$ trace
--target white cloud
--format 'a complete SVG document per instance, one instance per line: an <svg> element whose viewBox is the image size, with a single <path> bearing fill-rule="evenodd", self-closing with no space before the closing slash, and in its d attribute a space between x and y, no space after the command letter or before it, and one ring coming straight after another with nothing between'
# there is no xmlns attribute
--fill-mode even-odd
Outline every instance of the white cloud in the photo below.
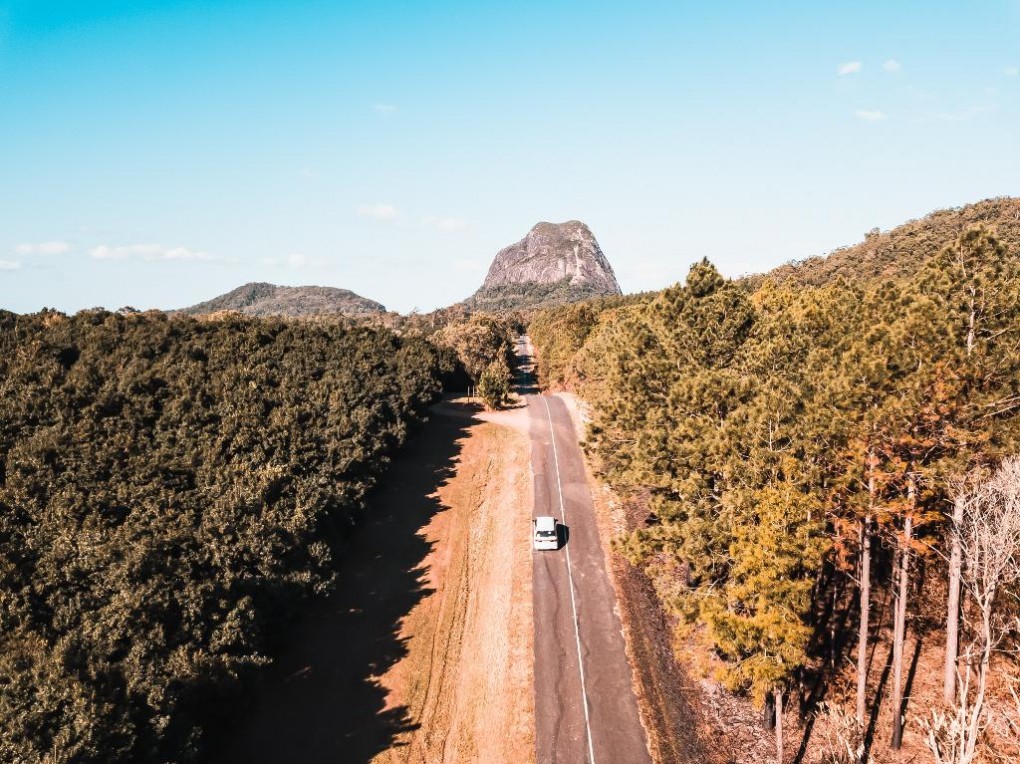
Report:
<svg viewBox="0 0 1020 764"><path fill-rule="evenodd" d="M376 102L378 103L373 104L373 110L379 113L388 114L395 112L397 110L396 106L388 103Z"/></svg>
<svg viewBox="0 0 1020 764"><path fill-rule="evenodd" d="M1020 67L1014 66L1009 66L1004 69L1004 74L1009 77L1015 77L1020 75Z"/></svg>
<svg viewBox="0 0 1020 764"><path fill-rule="evenodd" d="M19 262L3 260L0 260L0 270L15 270L20 269L21 263Z"/></svg>
<svg viewBox="0 0 1020 764"><path fill-rule="evenodd" d="M882 68L887 72L893 73L897 73L901 71L902 66L898 60L894 59L889 59L883 63Z"/></svg>
<svg viewBox="0 0 1020 764"><path fill-rule="evenodd" d="M377 203L379 204L364 204L360 205L355 209L358 216L381 221L391 220L397 217L397 211L395 207L389 204Z"/></svg>
<svg viewBox="0 0 1020 764"><path fill-rule="evenodd" d="M15 247L15 252L19 255L25 256L34 254L53 255L63 254L69 251L72 247L69 243L61 241L50 241L39 243L24 243L20 244Z"/></svg>
<svg viewBox="0 0 1020 764"><path fill-rule="evenodd" d="M860 109L854 112L856 117L867 122L877 122L886 119L886 115L882 111L874 110L866 110Z"/></svg>
<svg viewBox="0 0 1020 764"><path fill-rule="evenodd" d="M441 231L452 231L461 230L467 227L467 221L461 218L447 217L440 217L428 215L421 218L421 224Z"/></svg>
<svg viewBox="0 0 1020 764"><path fill-rule="evenodd" d="M858 61L852 61L841 64L838 68L837 73L841 76L860 72L862 68L862 62Z"/></svg>
<svg viewBox="0 0 1020 764"><path fill-rule="evenodd" d="M193 250L185 247L173 247L169 248L156 244L136 244L118 246L100 245L92 249L90 254L93 259L103 260L122 261L132 259L140 259L148 261L166 260L187 261L208 261L220 259L205 252Z"/></svg>

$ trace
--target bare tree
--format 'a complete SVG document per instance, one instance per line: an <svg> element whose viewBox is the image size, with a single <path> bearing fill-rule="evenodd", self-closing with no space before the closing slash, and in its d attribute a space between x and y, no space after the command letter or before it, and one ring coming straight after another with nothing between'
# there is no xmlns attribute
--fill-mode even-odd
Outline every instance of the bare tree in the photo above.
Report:
<svg viewBox="0 0 1020 764"><path fill-rule="evenodd" d="M960 593L961 584L962 552L957 534L952 533L950 541L951 545L948 586L946 654L944 668L944 701L947 706L954 705L956 697L956 681L958 669ZM961 527L963 520L964 499L958 495L954 501L952 520L952 527Z"/></svg>
<svg viewBox="0 0 1020 764"><path fill-rule="evenodd" d="M991 659L1011 630L1002 609L1002 600L1020 580L1020 457L1011 457L1003 462L991 478L983 482L964 487L956 498L962 519L952 530L960 550L962 563L961 583L970 600L964 614L970 637L961 654L963 664L958 679L960 685L954 705L946 712L937 711L922 722L928 745L938 764L971 764L977 755L978 745L987 724L986 695Z"/></svg>
<svg viewBox="0 0 1020 764"><path fill-rule="evenodd" d="M870 755L866 754L865 737L865 727L857 722L856 717L838 705L822 701L819 707L818 716L822 723L822 728L826 735L826 740L821 751L819 760L821 764L870 764L872 760Z"/></svg>

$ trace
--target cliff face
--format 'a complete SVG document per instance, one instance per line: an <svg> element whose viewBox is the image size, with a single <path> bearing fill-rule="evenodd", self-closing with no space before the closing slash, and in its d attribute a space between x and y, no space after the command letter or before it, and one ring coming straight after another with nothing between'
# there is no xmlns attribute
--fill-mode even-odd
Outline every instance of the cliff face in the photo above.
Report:
<svg viewBox="0 0 1020 764"><path fill-rule="evenodd" d="M622 294L611 266L591 231L584 223L574 220L559 224L541 222L534 226L522 240L503 249L497 254L481 289L528 283L549 284L565 281L572 285L583 285L600 294L617 295Z"/></svg>
<svg viewBox="0 0 1020 764"><path fill-rule="evenodd" d="M211 300L180 310L185 314L196 315L213 313L221 311L237 311L248 315L265 316L275 315L295 317L322 314L338 314L357 316L385 312L385 307L379 303L360 296L348 290L319 286L287 287L264 283L249 283Z"/></svg>
<svg viewBox="0 0 1020 764"><path fill-rule="evenodd" d="M483 285L466 303L475 309L497 311L528 307L543 307L599 297L622 295L610 264L589 228L580 221L568 221L560 224L541 222L534 226L522 240L499 251L491 265Z"/></svg>

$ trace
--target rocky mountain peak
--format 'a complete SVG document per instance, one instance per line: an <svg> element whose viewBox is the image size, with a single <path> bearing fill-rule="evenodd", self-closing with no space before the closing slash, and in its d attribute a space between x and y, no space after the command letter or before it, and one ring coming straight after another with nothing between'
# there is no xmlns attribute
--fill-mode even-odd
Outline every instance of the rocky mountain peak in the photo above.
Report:
<svg viewBox="0 0 1020 764"><path fill-rule="evenodd" d="M481 291L522 284L553 284L564 282L596 294L617 295L622 293L610 264L588 226L577 219L558 224L546 222L537 223L523 239L501 250L494 258Z"/></svg>

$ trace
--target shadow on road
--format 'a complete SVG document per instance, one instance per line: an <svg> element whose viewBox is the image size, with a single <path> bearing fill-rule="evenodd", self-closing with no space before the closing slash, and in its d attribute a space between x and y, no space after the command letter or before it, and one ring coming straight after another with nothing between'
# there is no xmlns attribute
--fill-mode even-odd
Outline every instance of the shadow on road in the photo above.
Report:
<svg viewBox="0 0 1020 764"><path fill-rule="evenodd" d="M538 384L534 360L527 352L525 343L519 342L517 348L518 357L513 382L515 392L522 396L540 394L541 390Z"/></svg>
<svg viewBox="0 0 1020 764"><path fill-rule="evenodd" d="M234 722L210 736L206 764L308 763L367 762L375 755L396 745L396 735L417 727L404 707L386 708L385 690L376 679L408 652L399 634L400 621L430 592L423 585L425 570L421 564L432 546L417 534L443 508L435 492L451 477L461 449L460 441L471 425L470 418L435 415L396 458L369 499L365 521L337 551L337 590L323 601L311 605L285 637L286 645L254 688L251 707Z"/></svg>

